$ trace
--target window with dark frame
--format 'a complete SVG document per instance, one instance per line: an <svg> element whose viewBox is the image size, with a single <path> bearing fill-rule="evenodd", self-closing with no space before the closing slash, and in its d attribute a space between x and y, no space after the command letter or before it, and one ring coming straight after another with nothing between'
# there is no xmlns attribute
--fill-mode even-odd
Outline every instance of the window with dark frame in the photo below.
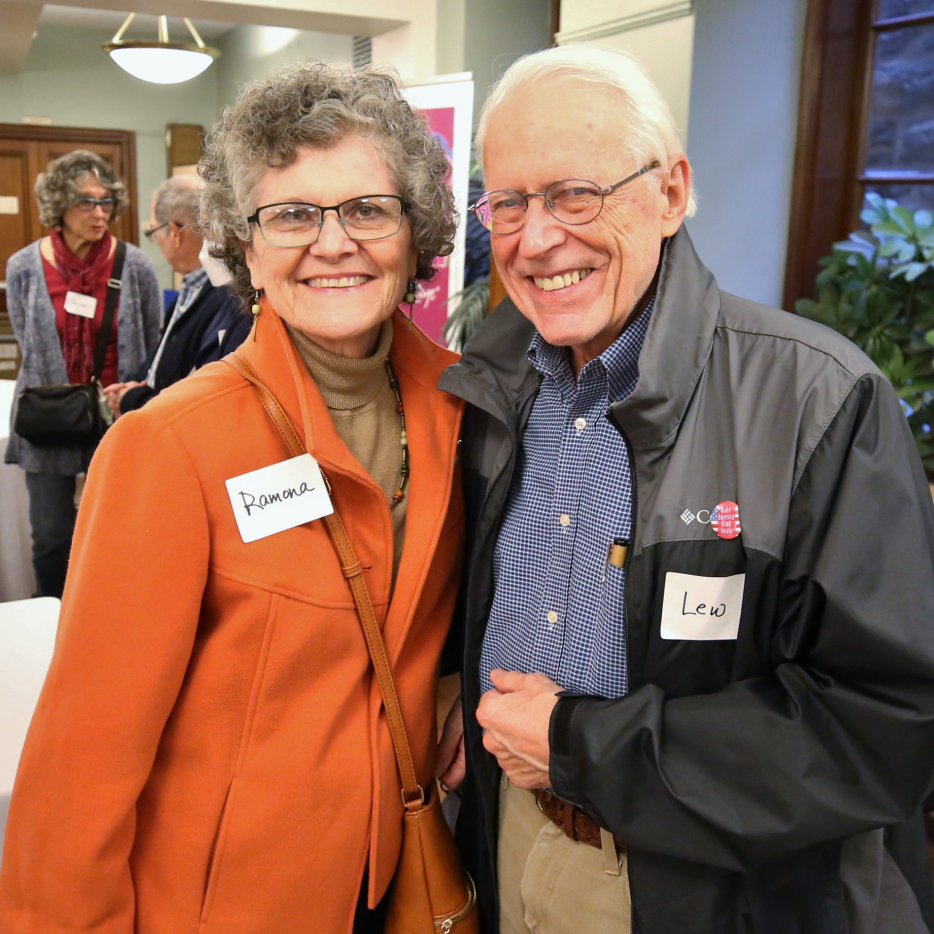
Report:
<svg viewBox="0 0 934 934"><path fill-rule="evenodd" d="M874 191L887 198L892 198L910 210L934 210L934 0L879 0L872 27L872 63L865 123L862 169L859 179L864 192Z"/></svg>
<svg viewBox="0 0 934 934"><path fill-rule="evenodd" d="M785 278L784 307L793 311L796 299L812 296L821 258L829 253L834 243L860 226L859 213L867 192L874 191L913 210L934 210L934 0L810 0L806 28L794 181Z"/></svg>

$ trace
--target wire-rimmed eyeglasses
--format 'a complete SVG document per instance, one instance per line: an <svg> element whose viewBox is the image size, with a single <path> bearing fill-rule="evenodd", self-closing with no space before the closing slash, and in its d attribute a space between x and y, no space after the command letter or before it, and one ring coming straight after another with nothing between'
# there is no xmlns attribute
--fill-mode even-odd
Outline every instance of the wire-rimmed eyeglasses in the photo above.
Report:
<svg viewBox="0 0 934 934"><path fill-rule="evenodd" d="M97 207L101 207L105 214L111 214L116 206L117 202L115 198L110 198L96 199L88 197L82 197L73 202L73 206L83 213L90 214Z"/></svg>
<svg viewBox="0 0 934 934"><path fill-rule="evenodd" d="M357 197L333 206L323 206L298 202L277 203L260 207L247 219L249 223L257 225L265 242L271 246L281 248L308 246L316 242L320 234L326 212L334 210L347 237L357 241L370 241L383 239L394 235L400 230L403 214L407 206L403 199L396 195L367 195Z"/></svg>
<svg viewBox="0 0 934 934"><path fill-rule="evenodd" d="M498 190L486 192L471 208L482 225L493 234L510 234L519 231L524 224L530 198L542 196L547 210L560 222L570 225L582 225L593 221L601 212L605 197L642 175L659 167L661 163L657 159L621 181L602 189L592 181L577 179L567 179L554 182L542 192L532 192L525 194L512 190Z"/></svg>
<svg viewBox="0 0 934 934"><path fill-rule="evenodd" d="M154 227L150 227L144 231L144 235L150 243L155 243L155 236L159 230L163 229L171 225L172 221Z"/></svg>

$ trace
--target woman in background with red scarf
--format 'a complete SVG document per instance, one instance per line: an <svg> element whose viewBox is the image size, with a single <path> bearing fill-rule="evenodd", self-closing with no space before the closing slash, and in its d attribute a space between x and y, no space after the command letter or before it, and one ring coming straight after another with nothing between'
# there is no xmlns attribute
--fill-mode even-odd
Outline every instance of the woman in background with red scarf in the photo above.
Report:
<svg viewBox="0 0 934 934"><path fill-rule="evenodd" d="M52 229L49 235L11 256L7 268L7 306L23 358L16 391L32 386L90 382L94 376L94 359L117 243L107 227L128 205L124 186L101 156L80 149L51 162L36 184L41 221ZM62 596L75 519L75 476L86 471L96 445L36 447L12 431L5 461L24 467L29 495L37 595ZM141 250L127 244L117 313L110 333L101 379L103 386L129 378L141 368L158 342L162 308L155 270Z"/></svg>

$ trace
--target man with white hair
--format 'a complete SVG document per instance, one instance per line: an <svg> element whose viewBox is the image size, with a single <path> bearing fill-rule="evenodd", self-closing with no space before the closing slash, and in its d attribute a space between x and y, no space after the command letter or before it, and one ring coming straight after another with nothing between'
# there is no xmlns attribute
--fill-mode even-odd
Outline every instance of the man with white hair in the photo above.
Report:
<svg viewBox="0 0 934 934"><path fill-rule="evenodd" d="M506 934L931 934L934 905L920 806L934 775L934 511L922 468L897 397L873 364L841 336L806 320L723 293L695 253L682 221L693 211L691 169L667 106L642 68L625 55L573 46L539 52L514 64L486 101L478 136L488 189L474 209L491 232L493 258L508 292L440 384L467 401L461 456L469 532L462 621L463 741L459 707L449 719L438 760L442 781L462 788L459 840L480 892L485 931Z"/></svg>
<svg viewBox="0 0 934 934"><path fill-rule="evenodd" d="M196 176L182 175L168 178L154 192L147 238L156 244L173 271L183 277L179 294L168 310L160 343L153 357L135 380L106 386L104 391L109 405L115 416L140 408L159 392L207 363L217 360L238 347L249 333L251 323L226 285L230 277L217 261L205 255L203 239L197 230L201 180Z"/></svg>

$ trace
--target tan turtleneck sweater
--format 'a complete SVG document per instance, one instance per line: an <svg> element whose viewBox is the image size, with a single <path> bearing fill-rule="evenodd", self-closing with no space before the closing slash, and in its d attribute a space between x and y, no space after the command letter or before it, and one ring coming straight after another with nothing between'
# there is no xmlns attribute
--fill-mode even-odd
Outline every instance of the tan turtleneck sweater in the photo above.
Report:
<svg viewBox="0 0 934 934"><path fill-rule="evenodd" d="M382 325L376 350L372 356L362 359L344 357L324 349L299 330L286 325L294 343L324 399L338 433L353 455L384 492L391 507L394 537L392 584L394 588L404 543L407 497L393 507L392 496L399 489L403 454L401 444L402 419L397 410L397 400L389 384L386 362L393 337L392 323L387 319Z"/></svg>

